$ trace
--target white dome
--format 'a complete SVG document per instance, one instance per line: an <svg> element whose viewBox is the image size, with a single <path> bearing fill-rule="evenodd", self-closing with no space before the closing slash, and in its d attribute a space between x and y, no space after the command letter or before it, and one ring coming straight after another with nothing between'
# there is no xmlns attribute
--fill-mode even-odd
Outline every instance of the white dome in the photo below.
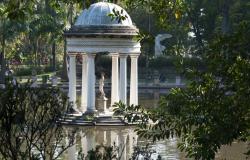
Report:
<svg viewBox="0 0 250 160"><path fill-rule="evenodd" d="M133 26L131 18L125 10L119 6L115 4L106 2L97 2L99 3L92 4L88 9L84 9L81 14L77 19L75 26L88 26L92 25L99 26ZM121 13L122 9L123 11L123 16L127 15L127 18L119 23L118 22L116 19L112 20L110 16L108 16L108 14L113 13L113 9L115 9L115 11L119 11Z"/></svg>

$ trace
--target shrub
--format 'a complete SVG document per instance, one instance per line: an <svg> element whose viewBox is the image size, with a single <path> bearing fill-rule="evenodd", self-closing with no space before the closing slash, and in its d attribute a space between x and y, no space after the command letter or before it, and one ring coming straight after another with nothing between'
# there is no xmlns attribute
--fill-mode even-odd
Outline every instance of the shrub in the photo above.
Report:
<svg viewBox="0 0 250 160"><path fill-rule="evenodd" d="M74 144L74 136L70 136L68 142L65 142L64 137L68 136L61 125L57 121L62 118L68 107L67 96L58 89L56 88L31 88L29 84L21 85L15 85L7 84L5 89L0 89L0 118L1 116L0 125L0 141L2 145L0 145L0 157L6 159L14 159L12 160L23 159L31 160L38 159L56 159L69 147Z"/></svg>
<svg viewBox="0 0 250 160"><path fill-rule="evenodd" d="M42 74L50 72L54 71L52 70L54 69L50 66L39 66L27 65L23 65L21 66L17 67L19 68L14 69L14 75L17 76L28 76L32 75L32 71L35 70L37 74Z"/></svg>

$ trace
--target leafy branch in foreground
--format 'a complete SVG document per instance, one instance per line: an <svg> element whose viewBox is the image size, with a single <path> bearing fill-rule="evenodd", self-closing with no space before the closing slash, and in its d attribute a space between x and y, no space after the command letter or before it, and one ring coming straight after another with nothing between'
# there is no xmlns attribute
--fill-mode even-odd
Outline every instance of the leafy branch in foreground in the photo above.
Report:
<svg viewBox="0 0 250 160"><path fill-rule="evenodd" d="M124 149L127 144L126 143L121 145L119 148L114 142L112 146L108 146L101 144L102 145L98 145L93 149L88 151L87 155L85 156L82 152L82 148L78 153L78 160L119 160L123 159L122 156L124 153ZM162 159L160 155L156 153L156 151L149 148L149 144L144 147L140 146L136 146L135 145L134 150L129 160L137 160L142 158L142 157L146 160L153 159L157 158L157 160L161 160Z"/></svg>
<svg viewBox="0 0 250 160"><path fill-rule="evenodd" d="M118 160L121 158L117 156L119 152L119 147L115 146L116 145L112 146L99 145L97 146L96 147L96 148L89 151L88 152L88 153L85 159L90 160Z"/></svg>
<svg viewBox="0 0 250 160"><path fill-rule="evenodd" d="M121 22L125 20L129 17L124 13L124 10L118 11L120 10L116 10L115 8L111 11L113 12L108 14L108 15L111 19L113 22L114 20L117 21L119 23L123 23Z"/></svg>
<svg viewBox="0 0 250 160"><path fill-rule="evenodd" d="M231 144L234 140L246 141L250 139L250 107L249 103L250 95L250 45L250 24L245 23L240 26L239 30L231 35L218 36L211 42L209 47L204 55L203 59L206 64L206 71L194 71L192 76L193 82L183 89L172 89L168 95L161 98L158 109L146 110L139 106L126 106L119 104L115 104L121 107L118 113L123 113L128 121L136 121L139 123L137 132L140 136L156 140L168 138L175 135L181 139L178 148L186 152L187 156L196 159L214 159L216 153L222 145Z"/></svg>
<svg viewBox="0 0 250 160"><path fill-rule="evenodd" d="M61 118L63 118L64 114L68 107L67 96L57 88L31 88L29 84L22 85L18 84L17 85L7 84L5 89L0 90L0 140L1 143L0 148L0 157L4 159L11 159L15 160L22 159L28 160L41 159L56 159L69 147L74 144L74 131L66 133L66 132L62 125L56 122ZM67 142L65 142L65 137L69 137Z"/></svg>
<svg viewBox="0 0 250 160"><path fill-rule="evenodd" d="M118 102L117 102L113 105L114 109L114 115L117 116L124 116L124 119L128 121L130 123L136 123L134 122L144 125L142 124L148 123L149 119L149 114L144 108L139 105L134 105L128 106L123 103L120 101Z"/></svg>

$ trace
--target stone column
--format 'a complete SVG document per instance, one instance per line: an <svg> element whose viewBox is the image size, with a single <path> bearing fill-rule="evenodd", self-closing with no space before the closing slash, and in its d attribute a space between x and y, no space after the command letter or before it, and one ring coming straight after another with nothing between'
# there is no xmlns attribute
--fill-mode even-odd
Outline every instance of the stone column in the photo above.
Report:
<svg viewBox="0 0 250 160"><path fill-rule="evenodd" d="M95 77L95 54L89 54L87 55L88 59L87 57L88 62L87 73L88 78L87 82L88 86L87 84L88 91L87 94L88 99L87 97L87 111L85 112L90 113L94 113L96 112L95 105L95 80L96 82Z"/></svg>
<svg viewBox="0 0 250 160"><path fill-rule="evenodd" d="M120 54L120 84L119 82L120 88L120 93L119 97L121 101L125 104L127 104L127 55L125 54Z"/></svg>
<svg viewBox="0 0 250 160"><path fill-rule="evenodd" d="M137 64L138 60L138 56L140 55L130 55L131 59L131 68L130 85L130 105L135 104L133 105L138 105L138 62Z"/></svg>
<svg viewBox="0 0 250 160"><path fill-rule="evenodd" d="M87 108L87 94L88 96L87 92L88 94L87 85L88 82L87 79L88 81L87 77L88 79L87 74L87 68L88 64L87 66L88 61L87 56L85 53L83 56L82 54L82 84L81 99L81 111L82 113L86 112Z"/></svg>
<svg viewBox="0 0 250 160"><path fill-rule="evenodd" d="M119 101L119 58L118 60L119 56L118 54L112 54L112 79L111 86L112 84L111 89L111 108L114 103Z"/></svg>
<svg viewBox="0 0 250 160"><path fill-rule="evenodd" d="M69 55L70 60L69 65L69 93L68 91L69 102L71 102L73 106L72 106L74 110L77 110L76 101L76 55Z"/></svg>

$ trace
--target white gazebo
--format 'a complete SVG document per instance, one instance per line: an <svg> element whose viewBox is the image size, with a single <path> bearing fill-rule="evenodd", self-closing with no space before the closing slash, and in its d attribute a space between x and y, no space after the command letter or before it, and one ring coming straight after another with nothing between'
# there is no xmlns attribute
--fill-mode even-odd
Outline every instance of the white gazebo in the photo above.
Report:
<svg viewBox="0 0 250 160"><path fill-rule="evenodd" d="M131 57L130 99L129 104L138 104L138 66L137 61L140 54L140 49L141 47L139 42L135 40L139 30L134 26L130 17L125 10L118 5L106 2L100 2L91 5L88 9L83 10L81 14L77 19L76 23L67 31L64 34L66 38L67 46L67 53L69 57L69 99L74 105L74 109L76 109L76 55L82 55L82 81L81 104L80 111L83 113L91 113L96 112L95 99L95 84L96 80L95 75L95 55L105 52L110 54L107 54L112 57L111 100L111 106L116 102L121 101L127 105L127 58ZM113 13L113 10L118 11L128 18L119 23L116 19L112 20L108 14Z"/></svg>

